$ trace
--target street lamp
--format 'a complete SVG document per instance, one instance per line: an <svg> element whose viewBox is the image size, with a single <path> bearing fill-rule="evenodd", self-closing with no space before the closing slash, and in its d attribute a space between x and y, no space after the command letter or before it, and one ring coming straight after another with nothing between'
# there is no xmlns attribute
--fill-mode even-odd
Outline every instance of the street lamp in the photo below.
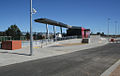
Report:
<svg viewBox="0 0 120 76"><path fill-rule="evenodd" d="M33 40L32 27L32 0L30 0L30 57L32 55L33 49Z"/></svg>
<svg viewBox="0 0 120 76"><path fill-rule="evenodd" d="M115 37L117 34L117 21L115 21Z"/></svg>
<svg viewBox="0 0 120 76"><path fill-rule="evenodd" d="M37 11L33 8L32 7L32 0L30 0L30 57L32 55L33 51L33 39L32 26L32 14L35 14Z"/></svg>
<svg viewBox="0 0 120 76"><path fill-rule="evenodd" d="M109 28L110 18L108 18L108 42L109 40Z"/></svg>
<svg viewBox="0 0 120 76"><path fill-rule="evenodd" d="M118 26L118 35L120 35L119 32L120 34L119 30L120 32L119 27L119 23Z"/></svg>

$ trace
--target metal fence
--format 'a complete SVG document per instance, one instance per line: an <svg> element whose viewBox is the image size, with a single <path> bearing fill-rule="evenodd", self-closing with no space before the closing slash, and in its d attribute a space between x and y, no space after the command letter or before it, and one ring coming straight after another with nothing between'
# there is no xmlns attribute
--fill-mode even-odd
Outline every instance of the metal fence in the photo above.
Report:
<svg viewBox="0 0 120 76"><path fill-rule="evenodd" d="M10 36L0 36L0 43L1 41L12 40L12 37Z"/></svg>
<svg viewBox="0 0 120 76"><path fill-rule="evenodd" d="M33 41L33 46L42 46L40 47L45 46L54 42L65 40L72 39L82 38L79 36L67 36L69 37L56 38L52 39L48 39L36 40ZM22 47L26 47L30 45L30 41L22 41Z"/></svg>
<svg viewBox="0 0 120 76"><path fill-rule="evenodd" d="M0 50L1 48L1 41L0 43Z"/></svg>
<svg viewBox="0 0 120 76"><path fill-rule="evenodd" d="M73 39L82 38L79 36L66 36L68 37L56 38L52 39L48 39L36 40L33 41L33 46L42 46L40 47L48 45L55 42L65 40ZM30 41L22 41L22 47L26 47L30 46ZM1 47L1 41L0 43L0 49Z"/></svg>
<svg viewBox="0 0 120 76"><path fill-rule="evenodd" d="M0 42L10 40L17 40L15 39L10 36L0 36ZM26 40L26 37L24 36L20 36L20 39L16 39L19 40Z"/></svg>

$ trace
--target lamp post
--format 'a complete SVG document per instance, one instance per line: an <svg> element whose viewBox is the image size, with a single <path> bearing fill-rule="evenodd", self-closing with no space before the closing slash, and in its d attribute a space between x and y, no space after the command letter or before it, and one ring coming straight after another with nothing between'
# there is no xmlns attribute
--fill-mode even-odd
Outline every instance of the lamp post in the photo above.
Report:
<svg viewBox="0 0 120 76"><path fill-rule="evenodd" d="M115 21L115 37L118 37L116 36L117 34L117 21Z"/></svg>
<svg viewBox="0 0 120 76"><path fill-rule="evenodd" d="M110 18L108 18L108 42L109 40L109 30Z"/></svg>
<svg viewBox="0 0 120 76"><path fill-rule="evenodd" d="M32 55L33 51L33 40L32 27L32 0L30 0L30 57Z"/></svg>
<svg viewBox="0 0 120 76"><path fill-rule="evenodd" d="M119 27L119 23L118 26L118 35L120 35L119 32L120 34L119 30L120 32Z"/></svg>

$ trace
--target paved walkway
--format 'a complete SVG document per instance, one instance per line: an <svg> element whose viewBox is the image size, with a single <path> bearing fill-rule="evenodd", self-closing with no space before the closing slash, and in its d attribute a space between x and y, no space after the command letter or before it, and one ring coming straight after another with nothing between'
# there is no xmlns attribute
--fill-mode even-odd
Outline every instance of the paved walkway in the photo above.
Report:
<svg viewBox="0 0 120 76"><path fill-rule="evenodd" d="M29 47L18 50L12 50L14 51L8 50L4 50L0 49L0 66L4 66L12 64L19 63L32 60L36 60L37 59L49 57L59 55L65 54L73 52L80 50L87 49L99 46L103 46L103 45L107 44L107 42L103 40L101 41L100 41L97 43L93 43L81 45L65 46L56 46L56 44L54 45L48 46L50 47L42 48L38 47L34 47L33 51L33 55L32 56L28 56L29 52ZM72 40L74 39L70 40L67 40L58 42L57 44L62 44L71 42L69 43L77 43L82 40L76 39Z"/></svg>

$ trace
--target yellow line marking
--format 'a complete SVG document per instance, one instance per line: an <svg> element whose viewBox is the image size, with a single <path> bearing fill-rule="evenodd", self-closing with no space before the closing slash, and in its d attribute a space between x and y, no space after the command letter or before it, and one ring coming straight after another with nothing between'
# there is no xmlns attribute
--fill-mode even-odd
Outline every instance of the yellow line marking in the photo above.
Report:
<svg viewBox="0 0 120 76"><path fill-rule="evenodd" d="M68 46L79 45L88 44L86 43L67 43L65 44L58 44L55 46Z"/></svg>
<svg viewBox="0 0 120 76"><path fill-rule="evenodd" d="M39 47L32 47L35 48L41 48Z"/></svg>

